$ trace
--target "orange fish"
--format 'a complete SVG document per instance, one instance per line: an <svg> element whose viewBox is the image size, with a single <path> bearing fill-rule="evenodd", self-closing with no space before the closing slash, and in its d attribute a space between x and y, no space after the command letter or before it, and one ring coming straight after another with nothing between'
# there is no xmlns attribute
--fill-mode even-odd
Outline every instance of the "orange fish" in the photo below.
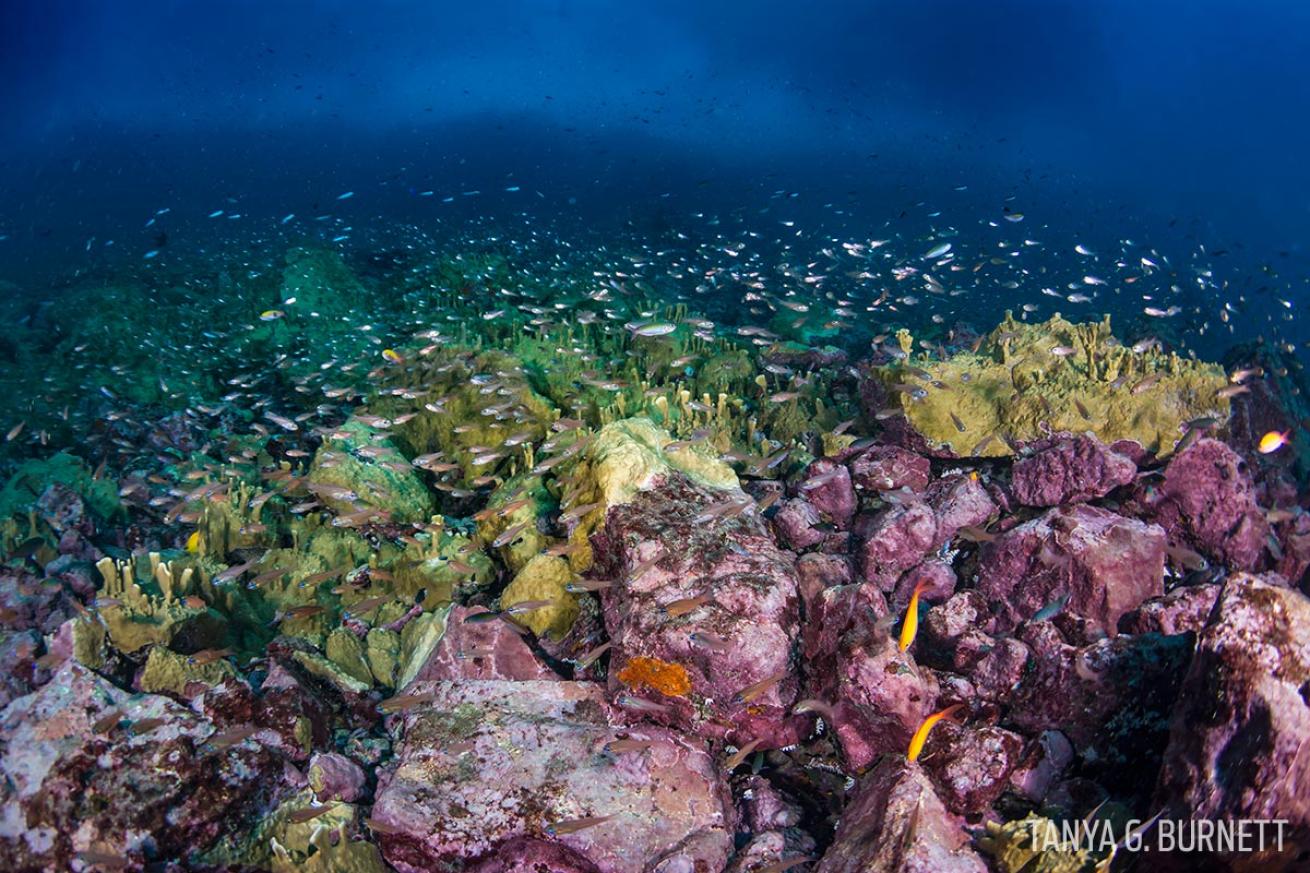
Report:
<svg viewBox="0 0 1310 873"><path fill-rule="evenodd" d="M902 653L907 650L914 641L917 634L918 622L918 610L920 597L926 580L921 580L914 588L905 616L899 642L899 649Z"/></svg>
<svg viewBox="0 0 1310 873"><path fill-rule="evenodd" d="M932 729L938 722L945 718L949 718L965 705L961 703L956 703L928 716L914 733L910 742L907 752L907 759L912 762L917 760L921 753Z"/></svg>

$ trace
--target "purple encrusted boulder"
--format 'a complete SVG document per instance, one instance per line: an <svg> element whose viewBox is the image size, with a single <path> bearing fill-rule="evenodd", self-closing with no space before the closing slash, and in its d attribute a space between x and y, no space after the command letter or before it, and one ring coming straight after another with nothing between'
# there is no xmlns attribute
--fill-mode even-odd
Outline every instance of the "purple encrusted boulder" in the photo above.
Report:
<svg viewBox="0 0 1310 873"><path fill-rule="evenodd" d="M888 491L906 488L918 492L926 489L931 477L931 465L928 458L898 446L876 445L851 460L849 466L852 481L856 489L870 491Z"/></svg>
<svg viewBox="0 0 1310 873"><path fill-rule="evenodd" d="M502 621L478 622L467 620L472 616L489 611L482 607L465 607L457 605L452 607L447 617L445 633L415 675L414 682L447 679L551 680L561 678L542 663L521 635Z"/></svg>
<svg viewBox="0 0 1310 873"><path fill-rule="evenodd" d="M920 591L920 600L924 603L942 603L952 596L958 582L957 576L950 563L939 559L929 559L907 571L896 584L891 602L897 611L903 611L917 587Z"/></svg>
<svg viewBox="0 0 1310 873"><path fill-rule="evenodd" d="M816 873L986 873L987 866L971 846L972 840L960 821L946 810L922 768L900 756L889 756L860 780L842 817L831 845L816 868Z"/></svg>
<svg viewBox="0 0 1310 873"><path fill-rule="evenodd" d="M1207 622L1221 589L1219 583L1204 584L1179 587L1161 596L1150 598L1120 618L1118 627L1120 632L1131 634L1156 633L1168 635L1199 631Z"/></svg>
<svg viewBox="0 0 1310 873"><path fill-rule="evenodd" d="M848 556L818 552L807 554L799 557L796 562L798 588L807 616L819 593L831 586L851 584L854 580L854 569Z"/></svg>
<svg viewBox="0 0 1310 873"><path fill-rule="evenodd" d="M917 727L930 712L939 694L934 674L918 666L909 653L902 653L882 617L887 614L882 595L869 583L829 588L821 593L807 624L804 652L808 678L807 695L832 706L835 724L831 725L849 769L860 771L882 754L903 752Z"/></svg>
<svg viewBox="0 0 1310 873"><path fill-rule="evenodd" d="M127 693L83 666L69 661L39 691L12 701L0 714L0 848L0 870L75 870L74 858L82 851L124 860L123 866L140 869L147 857L181 859L212 844L220 836L249 824L283 786L281 759L251 737L221 744L214 724L163 695Z"/></svg>
<svg viewBox="0 0 1310 873"><path fill-rule="evenodd" d="M1024 741L1018 734L999 727L984 725L960 725L944 720L929 735L920 760L924 769L928 772L940 798L948 810L959 815L977 815L986 811L1007 788L1010 776L1022 760Z"/></svg>
<svg viewBox="0 0 1310 873"><path fill-rule="evenodd" d="M878 586L884 591L891 591L902 573L918 564L935 546L937 539L937 517L928 504L916 498L910 498L876 513L858 517L853 528L857 564L863 579Z"/></svg>
<svg viewBox="0 0 1310 873"><path fill-rule="evenodd" d="M932 548L937 548L949 542L961 528L984 526L998 509L976 473L947 476L933 481L925 491L925 498L936 517L937 529Z"/></svg>
<svg viewBox="0 0 1310 873"><path fill-rule="evenodd" d="M1115 634L1120 616L1150 597L1162 594L1166 539L1164 529L1084 504L1054 509L999 536L982 548L977 589L991 602L999 630L1010 630L1049 606L1071 616L1083 618L1104 633Z"/></svg>
<svg viewBox="0 0 1310 873"><path fill-rule="evenodd" d="M820 527L823 521L817 509L804 498L783 499L771 519L773 529L784 547L797 552L817 546L824 541L826 534Z"/></svg>
<svg viewBox="0 0 1310 873"><path fill-rule="evenodd" d="M813 507L820 517L840 529L848 527L856 509L856 497L849 471L845 466L827 458L819 458L809 464L795 486L795 492Z"/></svg>
<svg viewBox="0 0 1310 873"><path fill-rule="evenodd" d="M724 502L725 494L701 488L679 475L671 475L664 482L609 510L603 527L591 535L597 574L623 582L601 592L604 620L612 645L608 677L614 697L642 716L704 737L742 743L758 740L763 750L796 743L805 721L788 713L799 688L798 664L793 660L793 642L799 634L800 603L793 556L780 550L756 515L718 515L701 523L694 520L709 507Z"/></svg>
<svg viewBox="0 0 1310 873"><path fill-rule="evenodd" d="M13 631L0 629L0 709L16 698L26 695L49 680L52 671L43 665L50 660L39 657L42 641L41 636L35 630Z"/></svg>
<svg viewBox="0 0 1310 873"><path fill-rule="evenodd" d="M1246 463L1239 454L1224 443L1214 439L1201 439L1174 457L1165 468L1163 480L1153 489L1146 489L1142 501L1147 517L1168 530L1171 544L1185 544L1234 570L1254 571L1262 568L1266 560L1270 528L1258 503Z"/></svg>
<svg viewBox="0 0 1310 873"><path fill-rule="evenodd" d="M308 782L313 789L319 802L326 802L334 800L350 803L355 801L363 795L367 780L367 776L359 765L349 758L338 753L314 754L310 761L308 771Z"/></svg>
<svg viewBox="0 0 1310 873"><path fill-rule="evenodd" d="M1233 857L1234 864L1245 870L1291 870L1293 860L1310 849L1310 681L1310 600L1296 590L1275 586L1243 573L1228 578L1209 623L1201 632L1172 719L1156 795L1168 818L1199 820L1284 820L1282 852L1266 844L1266 852Z"/></svg>
<svg viewBox="0 0 1310 873"><path fill-rule="evenodd" d="M439 865L478 861L488 870L534 869L530 863L547 863L547 870L636 873L654 870L723 870L732 849L735 815L729 792L704 741L655 725L622 726L626 715L608 703L603 685L588 682L464 680L415 683L410 690L421 701L399 714L400 738L393 764L381 773L372 817L381 824L379 842L386 861L402 873L444 869Z"/></svg>
<svg viewBox="0 0 1310 873"><path fill-rule="evenodd" d="M1088 763L1104 770L1098 774L1102 780L1119 780L1136 790L1141 784L1138 768L1154 766L1167 739L1167 715L1175 703L1192 646L1188 636L1122 635L1081 648L1066 644L1052 622L1033 622L1024 626L1019 635L1029 651L1028 667L1008 701L1007 725L1027 734L1053 729L1062 731Z"/></svg>
<svg viewBox="0 0 1310 873"><path fill-rule="evenodd" d="M1015 793L1035 804L1041 803L1055 783L1073 762L1075 757L1072 745L1062 733L1056 730L1046 730L1029 743L1020 762L1010 776L1010 786Z"/></svg>
<svg viewBox="0 0 1310 873"><path fill-rule="evenodd" d="M1016 462L1012 468L1012 490L1019 502L1033 507L1049 507L1101 498L1116 488L1132 483L1138 469L1132 459L1114 451L1092 436L1080 435L1047 438L1034 445L1035 453Z"/></svg>
<svg viewBox="0 0 1310 873"><path fill-rule="evenodd" d="M931 608L921 622L918 636L915 646L916 657L933 666L943 668L955 668L954 655L958 642L969 632L988 634L995 630L995 623L987 598L974 589L954 593L948 600Z"/></svg>

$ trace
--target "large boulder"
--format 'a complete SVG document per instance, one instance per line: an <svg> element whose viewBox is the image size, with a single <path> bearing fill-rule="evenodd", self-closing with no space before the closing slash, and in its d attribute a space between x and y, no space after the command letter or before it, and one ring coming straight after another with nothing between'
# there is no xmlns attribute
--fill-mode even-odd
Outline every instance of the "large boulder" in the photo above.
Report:
<svg viewBox="0 0 1310 873"><path fill-rule="evenodd" d="M923 770L915 764L889 756L857 784L852 798L840 821L832 844L815 869L817 873L985 873L987 866L971 847L971 838L960 822L945 809Z"/></svg>
<svg viewBox="0 0 1310 873"><path fill-rule="evenodd" d="M1016 462L1012 469L1012 488L1016 499L1027 506L1048 507L1074 502L1083 502L1103 497L1115 488L1132 483L1138 470L1132 459L1111 449L1092 436L1079 435L1043 440L1036 445L1034 454Z"/></svg>
<svg viewBox="0 0 1310 873"><path fill-rule="evenodd" d="M731 851L735 816L730 797L704 742L659 726L622 727L623 713L608 705L602 685L581 682L466 680L415 683L410 690L420 702L401 713L401 739L393 768L381 775L372 817L380 824L380 843L387 862L403 873L418 873L461 862L480 861L479 870L543 869L584 873L642 873L649 870L722 870ZM631 741L616 749L611 742Z"/></svg>
<svg viewBox="0 0 1310 873"><path fill-rule="evenodd" d="M1201 632L1175 708L1157 791L1166 818L1198 820L1284 820L1281 852L1267 841L1264 850L1229 859L1236 870L1291 870L1293 861L1310 849L1310 696L1310 600L1295 590L1275 586L1242 573L1228 579L1209 622Z"/></svg>
<svg viewBox="0 0 1310 873"><path fill-rule="evenodd" d="M1142 500L1147 517L1167 529L1172 544L1189 546L1234 570L1255 571L1265 564L1270 528L1256 499L1255 489L1245 460L1225 443L1212 439L1201 439L1179 454L1170 462L1158 487L1144 489Z"/></svg>
<svg viewBox="0 0 1310 873"><path fill-rule="evenodd" d="M1164 529L1094 507L1078 505L1054 509L1003 534L982 548L977 589L991 602L999 630L1010 630L1051 605L1069 616L1080 617L1102 632L1115 634L1120 616L1152 596L1163 594L1163 569L1167 542Z"/></svg>
<svg viewBox="0 0 1310 873"><path fill-rule="evenodd" d="M0 867L6 870L72 870L78 853L124 860L125 865L141 864L145 857L183 859L202 849L269 799L282 784L280 758L251 738L228 738L211 722L164 696L128 693L71 660L39 691L13 701L0 714Z"/></svg>
<svg viewBox="0 0 1310 873"><path fill-rule="evenodd" d="M800 605L793 557L780 550L742 492L712 491L677 473L669 473L658 485L609 510L603 528L592 535L596 574L615 583L601 592L605 625L613 645L609 672L611 691L645 717L710 738L726 738L741 744L757 739L765 750L796 743L803 720L788 715L800 682L791 649L799 631Z"/></svg>

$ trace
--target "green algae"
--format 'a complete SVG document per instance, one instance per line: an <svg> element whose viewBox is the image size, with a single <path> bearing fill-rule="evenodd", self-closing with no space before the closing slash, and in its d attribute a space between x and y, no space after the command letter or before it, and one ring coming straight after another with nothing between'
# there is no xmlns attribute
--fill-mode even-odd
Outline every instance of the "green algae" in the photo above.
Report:
<svg viewBox="0 0 1310 873"><path fill-rule="evenodd" d="M1153 350L1136 352L1121 345L1112 335L1108 316L1100 322L1070 323L1057 315L1041 324L1027 324L1008 318L979 343L977 351L963 351L943 361L913 357L875 370L891 401L932 449L958 456L1003 456L1013 453L1009 441L1031 441L1053 432L1092 433L1106 443L1129 439L1162 456L1169 455L1183 435L1185 422L1205 416L1227 417L1229 404L1218 392L1227 384L1221 367Z"/></svg>
<svg viewBox="0 0 1310 873"><path fill-rule="evenodd" d="M95 478L91 469L80 459L65 450L45 458L28 460L18 467L0 492L0 518L27 513L49 485L57 483L65 486L82 497L89 509L104 521L119 515L121 505L115 483L107 478Z"/></svg>
<svg viewBox="0 0 1310 873"><path fill-rule="evenodd" d="M226 660L220 659L197 665L193 659L157 645L151 647L138 683L140 690L151 693L166 692L182 697L189 682L200 682L208 686L217 685L226 678L234 678L238 675L234 667Z"/></svg>
<svg viewBox="0 0 1310 873"><path fill-rule="evenodd" d="M525 564L500 596L501 609L509 609L519 604L537 601L552 601L547 605L527 610L514 616L517 622L529 628L537 635L560 639L567 633L580 612L577 596L567 591L565 586L575 578L568 561L560 557L538 554Z"/></svg>
<svg viewBox="0 0 1310 873"><path fill-rule="evenodd" d="M316 454L307 476L308 487L317 494L320 500L340 515L369 515L368 508L385 520L397 522L425 522L435 510L434 500L417 473L388 437L360 421L352 420L335 429Z"/></svg>

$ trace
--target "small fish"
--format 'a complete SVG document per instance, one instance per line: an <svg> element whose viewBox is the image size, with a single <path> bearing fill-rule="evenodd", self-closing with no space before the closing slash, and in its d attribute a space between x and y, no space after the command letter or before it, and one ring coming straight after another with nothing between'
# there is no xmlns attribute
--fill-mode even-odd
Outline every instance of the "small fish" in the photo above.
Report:
<svg viewBox="0 0 1310 873"><path fill-rule="evenodd" d="M914 587L906 612L899 640L898 647L901 652L905 652L914 641L917 634L918 624L919 600L926 580L921 580Z"/></svg>
<svg viewBox="0 0 1310 873"><path fill-rule="evenodd" d="M430 703L436 699L436 692L427 692L396 696L383 701L376 707L380 712L389 714L399 712L426 703Z"/></svg>
<svg viewBox="0 0 1310 873"><path fill-rule="evenodd" d="M287 816L287 822L299 824L308 822L320 817L335 808L335 804L324 804L319 806L311 806L296 810Z"/></svg>
<svg viewBox="0 0 1310 873"><path fill-rule="evenodd" d="M672 712L671 707L641 698L636 697L629 694L623 694L616 699L616 703L622 707L646 712L657 713L668 713Z"/></svg>
<svg viewBox="0 0 1310 873"><path fill-rule="evenodd" d="M954 411L949 413L951 420L958 432L962 433L966 432L967 429L964 423Z"/></svg>
<svg viewBox="0 0 1310 873"><path fill-rule="evenodd" d="M111 870L119 870L126 869L132 862L126 857L108 852L93 850L83 850L76 853L77 859L85 865Z"/></svg>
<svg viewBox="0 0 1310 873"><path fill-rule="evenodd" d="M1236 396L1250 393L1250 388L1242 383L1237 385L1231 385L1216 391L1216 397L1222 399L1229 399Z"/></svg>
<svg viewBox="0 0 1310 873"><path fill-rule="evenodd" d="M27 423L27 420L22 420L11 428L6 435L5 440L7 442L11 442L20 435Z"/></svg>
<svg viewBox="0 0 1310 873"><path fill-rule="evenodd" d="M219 660L231 656L236 652L231 648L223 648L221 649L208 649L200 651L188 657L188 663L195 666L202 666Z"/></svg>
<svg viewBox="0 0 1310 873"><path fill-rule="evenodd" d="M1256 378L1264 376L1263 368L1258 367L1247 368L1238 370L1229 375L1229 380L1231 384L1240 384L1251 378Z"/></svg>
<svg viewBox="0 0 1310 873"><path fill-rule="evenodd" d="M629 738L614 740L605 745L605 750L612 754L622 754L632 752L641 752L650 749L654 744L654 740L646 739Z"/></svg>
<svg viewBox="0 0 1310 873"><path fill-rule="evenodd" d="M585 670L590 666L612 647L612 642L605 642L591 650L575 661L576 667L580 670Z"/></svg>
<svg viewBox="0 0 1310 873"><path fill-rule="evenodd" d="M1070 599L1070 594L1066 594L1048 603L1042 607L1033 615L1031 620L1035 622L1043 621L1047 621L1053 618L1063 611Z"/></svg>
<svg viewBox="0 0 1310 873"><path fill-rule="evenodd" d="M549 607L557 603L557 599L539 599L535 600L523 601L514 604L502 610L503 614L508 615L516 615Z"/></svg>
<svg viewBox="0 0 1310 873"><path fill-rule="evenodd" d="M547 824L545 830L552 837L570 834L602 824L613 819L614 815L578 818L570 820L563 820Z"/></svg>
<svg viewBox="0 0 1310 873"><path fill-rule="evenodd" d="M814 698L807 698L797 703L791 711L795 714L815 713L831 725L836 723L835 712L831 705L821 700Z"/></svg>
<svg viewBox="0 0 1310 873"><path fill-rule="evenodd" d="M270 322L286 317L286 312L282 310L272 309L261 312L259 317L261 321Z"/></svg>
<svg viewBox="0 0 1310 873"><path fill-rule="evenodd" d="M167 720L163 718L149 718L135 721L131 724L130 728L134 734L138 734L147 733L157 728L166 724Z"/></svg>
<svg viewBox="0 0 1310 873"><path fill-rule="evenodd" d="M1208 565L1208 561L1196 551L1184 546L1167 546L1167 552L1170 558L1180 566L1189 571L1197 571L1205 569Z"/></svg>
<svg viewBox="0 0 1310 873"><path fill-rule="evenodd" d="M737 704L744 704L764 694L777 685L788 675L786 670L745 687L734 695L733 702Z"/></svg>
<svg viewBox="0 0 1310 873"><path fill-rule="evenodd" d="M1059 357L1070 357L1077 353L1076 349L1070 346L1064 345L1058 345L1050 349L1050 353Z"/></svg>
<svg viewBox="0 0 1310 873"><path fill-rule="evenodd" d="M463 623L470 624L483 624L502 619L502 613L495 611L486 610L482 612L466 614L463 619Z"/></svg>
<svg viewBox="0 0 1310 873"><path fill-rule="evenodd" d="M369 817L362 821L372 832L387 835L393 835L403 833L402 829L385 823L373 817Z"/></svg>
<svg viewBox="0 0 1310 873"><path fill-rule="evenodd" d="M102 734L111 730L121 722L122 718L121 712L117 710L113 710L93 723L92 728L93 732L97 734Z"/></svg>
<svg viewBox="0 0 1310 873"><path fill-rule="evenodd" d="M698 646L712 651L719 652L727 651L730 647L730 643L721 637L702 631L695 631L688 635L689 641Z"/></svg>
<svg viewBox="0 0 1310 873"><path fill-rule="evenodd" d="M634 336L645 337L657 337L667 335L676 331L676 325L669 323L651 323L631 329Z"/></svg>
<svg viewBox="0 0 1310 873"><path fill-rule="evenodd" d="M1081 401L1076 398L1074 398L1073 402L1080 416L1086 421L1091 421L1091 415L1086 406Z"/></svg>
<svg viewBox="0 0 1310 873"><path fill-rule="evenodd" d="M663 606L663 610L668 617L676 618L696 610L710 601L711 594L707 592L697 596L679 599Z"/></svg>
<svg viewBox="0 0 1310 873"><path fill-rule="evenodd" d="M577 578L570 581L565 584L565 590L571 593L582 593L593 592L612 588L615 584L613 580L593 579Z"/></svg>
<svg viewBox="0 0 1310 873"><path fill-rule="evenodd" d="M211 735L208 740L209 745L217 749L224 749L241 742L255 734L259 729L252 726L243 726L228 729Z"/></svg>
<svg viewBox="0 0 1310 873"><path fill-rule="evenodd" d="M731 757L724 762L724 769L730 773L743 763L748 756L759 746L762 740L757 737L738 749Z"/></svg>
<svg viewBox="0 0 1310 873"><path fill-rule="evenodd" d="M907 751L907 759L912 762L917 760L921 753L931 731L938 722L945 718L950 718L963 707L964 703L956 703L928 716L918 728L913 735Z"/></svg>
<svg viewBox="0 0 1310 873"><path fill-rule="evenodd" d="M1283 432L1271 431L1264 434L1259 441L1257 447L1257 451L1262 454L1270 454L1277 451L1289 443L1290 431Z"/></svg>

